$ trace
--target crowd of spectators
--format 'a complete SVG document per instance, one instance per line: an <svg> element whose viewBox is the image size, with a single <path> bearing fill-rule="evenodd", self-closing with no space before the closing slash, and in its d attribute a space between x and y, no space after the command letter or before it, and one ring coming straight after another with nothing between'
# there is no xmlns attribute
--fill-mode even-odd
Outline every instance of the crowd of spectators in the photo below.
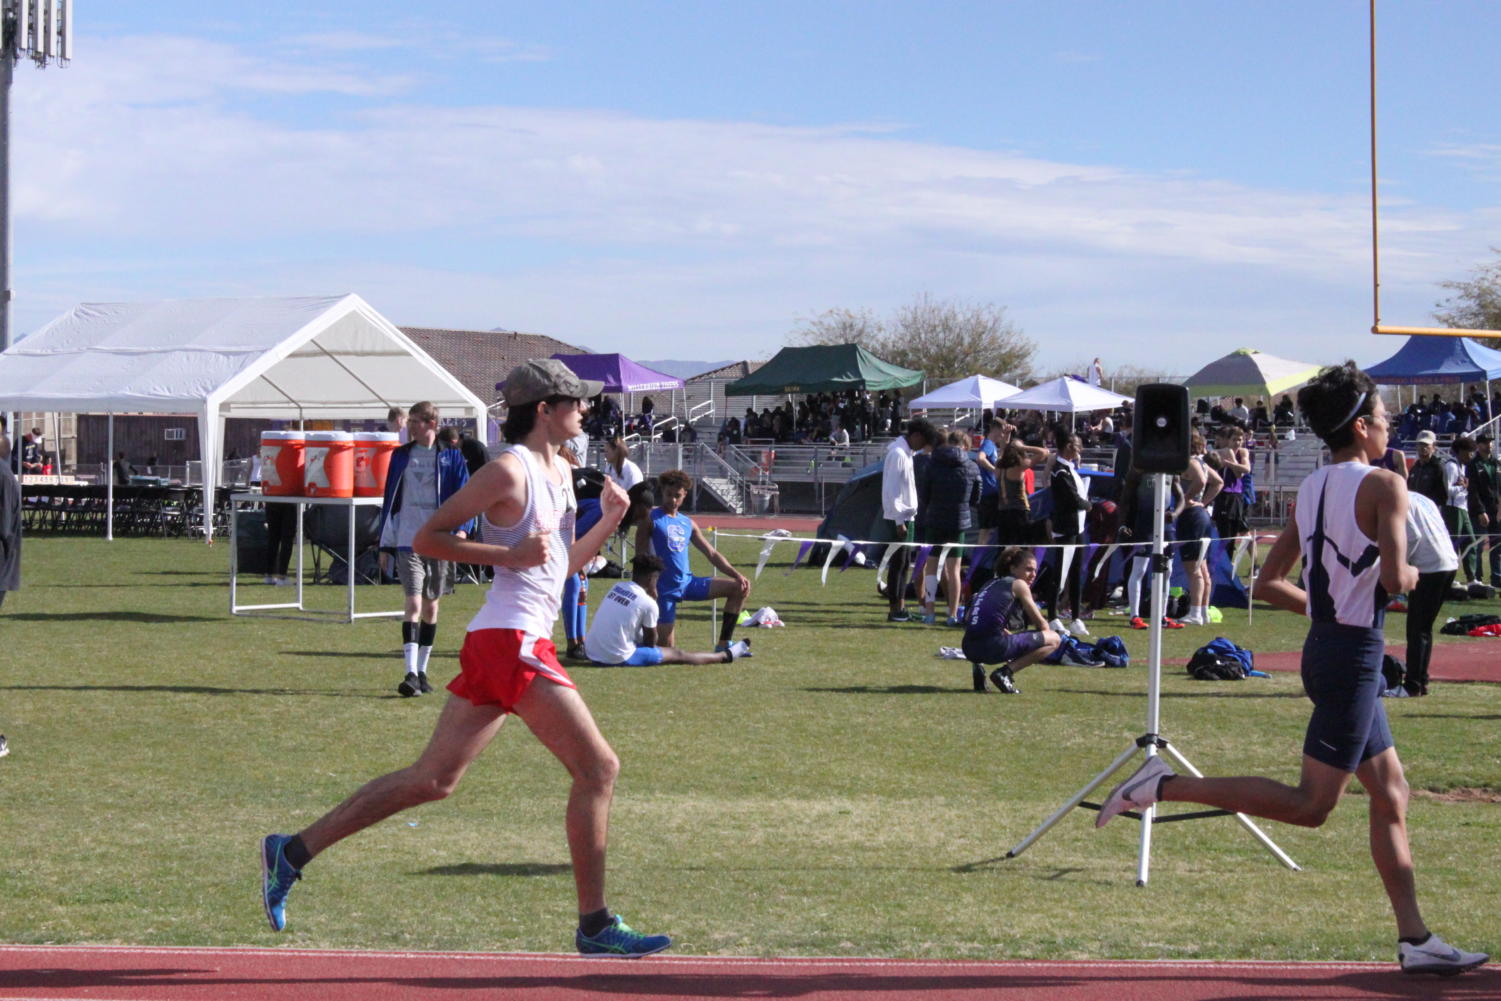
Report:
<svg viewBox="0 0 1501 1001"><path fill-rule="evenodd" d="M1411 441L1422 431L1431 431L1437 436L1470 434L1489 421L1493 415L1501 414L1501 390L1492 395L1489 402L1481 389L1477 387L1467 394L1462 393L1452 401L1446 401L1436 392L1431 400L1425 395L1420 395L1403 413L1398 423L1397 434L1400 440Z"/></svg>
<svg viewBox="0 0 1501 1001"><path fill-rule="evenodd" d="M726 444L740 444L750 441L783 444L810 444L829 443L836 447L847 447L850 443L895 436L902 428L904 408L899 394L884 392L874 394L862 389L841 392L810 394L795 404L789 401L774 408L764 407L758 412L749 406L743 415L732 414L720 425L719 442Z"/></svg>

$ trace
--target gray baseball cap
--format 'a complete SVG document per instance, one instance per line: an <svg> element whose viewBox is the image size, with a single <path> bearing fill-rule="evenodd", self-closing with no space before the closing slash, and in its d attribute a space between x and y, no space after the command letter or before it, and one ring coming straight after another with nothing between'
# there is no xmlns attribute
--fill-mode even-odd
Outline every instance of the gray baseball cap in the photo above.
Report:
<svg viewBox="0 0 1501 1001"><path fill-rule="evenodd" d="M539 402L553 396L562 396L587 399L603 392L603 382L581 379L562 361L555 359L533 359L513 368L501 387L504 400L508 407L522 406Z"/></svg>

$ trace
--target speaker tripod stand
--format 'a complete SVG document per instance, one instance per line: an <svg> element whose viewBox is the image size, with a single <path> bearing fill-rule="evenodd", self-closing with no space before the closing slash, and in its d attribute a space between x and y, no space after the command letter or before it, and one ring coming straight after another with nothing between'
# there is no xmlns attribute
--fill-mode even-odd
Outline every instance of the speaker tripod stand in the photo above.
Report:
<svg viewBox="0 0 1501 1001"><path fill-rule="evenodd" d="M1147 758L1161 754L1170 758L1178 771L1197 777L1203 776L1172 743L1160 733L1161 639L1171 561L1165 553L1164 508L1168 482L1167 473L1153 473L1153 516L1154 526L1149 574L1151 622L1149 636L1147 717L1146 730L1112 762L1006 854L1007 859L1017 857L1071 811L1079 806L1099 810L1099 805L1085 799L1142 751ZM1300 872L1300 867L1245 814L1213 809L1157 816L1155 804L1138 813L1132 811L1121 814L1141 821L1137 874L1137 886L1146 886L1149 873L1153 824L1231 815L1287 868Z"/></svg>

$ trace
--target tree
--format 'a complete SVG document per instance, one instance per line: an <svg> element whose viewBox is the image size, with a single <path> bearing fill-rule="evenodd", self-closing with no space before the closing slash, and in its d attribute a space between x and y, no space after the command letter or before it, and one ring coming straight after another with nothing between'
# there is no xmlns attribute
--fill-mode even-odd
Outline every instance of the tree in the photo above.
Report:
<svg viewBox="0 0 1501 1001"><path fill-rule="evenodd" d="M1009 320L1004 307L995 304L954 299L942 300L922 292L909 304L897 308L887 322L874 317L869 310L829 310L803 323L788 339L795 344L858 343L885 361L924 371L930 382L944 382L980 373L1018 384L1030 378L1037 345Z"/></svg>
<svg viewBox="0 0 1501 1001"><path fill-rule="evenodd" d="M1448 327L1490 330L1501 330L1501 260L1474 268L1470 280L1441 282L1439 286L1452 292L1450 297L1437 304L1436 319ZM1494 252L1501 254L1501 248L1493 247Z"/></svg>
<svg viewBox="0 0 1501 1001"><path fill-rule="evenodd" d="M806 346L854 343L875 352L875 346L884 336L885 332L880 321L867 309L858 310L830 309L811 318L802 321L802 325L794 330L789 337L789 343Z"/></svg>

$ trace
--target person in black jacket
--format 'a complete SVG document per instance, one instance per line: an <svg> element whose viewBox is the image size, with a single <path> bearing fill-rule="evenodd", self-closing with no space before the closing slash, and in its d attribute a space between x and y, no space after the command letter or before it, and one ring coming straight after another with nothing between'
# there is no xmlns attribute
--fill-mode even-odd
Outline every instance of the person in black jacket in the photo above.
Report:
<svg viewBox="0 0 1501 1001"><path fill-rule="evenodd" d="M0 605L4 600L7 592L18 589L21 583L20 566L22 523L22 497L18 481L5 463L0 463Z"/></svg>
<svg viewBox="0 0 1501 1001"><path fill-rule="evenodd" d="M1082 547L1086 516L1090 508L1087 485L1076 467L1083 451L1080 435L1073 434L1063 439L1055 457L1051 479L1053 541L1055 545ZM1078 619L1083 611L1081 596L1082 584L1081 568L1083 549L1057 550L1060 572L1052 576L1047 601L1050 618L1061 619L1060 595L1066 592L1071 619ZM1062 574L1063 560L1071 552L1074 558L1069 561L1067 587L1063 585Z"/></svg>
<svg viewBox="0 0 1501 1001"><path fill-rule="evenodd" d="M1417 456L1408 473L1408 492L1424 494L1442 509L1448 502L1448 491L1445 484L1442 460L1437 456L1436 435L1431 430L1423 430L1416 436Z"/></svg>
<svg viewBox="0 0 1501 1001"><path fill-rule="evenodd" d="M963 432L954 431L948 434L916 474L920 518L924 530L923 541L934 547L930 572L926 575L924 591L925 622L934 623L938 576L941 570L948 609L947 626L963 625L958 616L961 558L957 551L944 560L941 568L936 565L943 546L965 541L974 524L972 506L978 503L981 489L979 467L966 453L967 439Z"/></svg>

